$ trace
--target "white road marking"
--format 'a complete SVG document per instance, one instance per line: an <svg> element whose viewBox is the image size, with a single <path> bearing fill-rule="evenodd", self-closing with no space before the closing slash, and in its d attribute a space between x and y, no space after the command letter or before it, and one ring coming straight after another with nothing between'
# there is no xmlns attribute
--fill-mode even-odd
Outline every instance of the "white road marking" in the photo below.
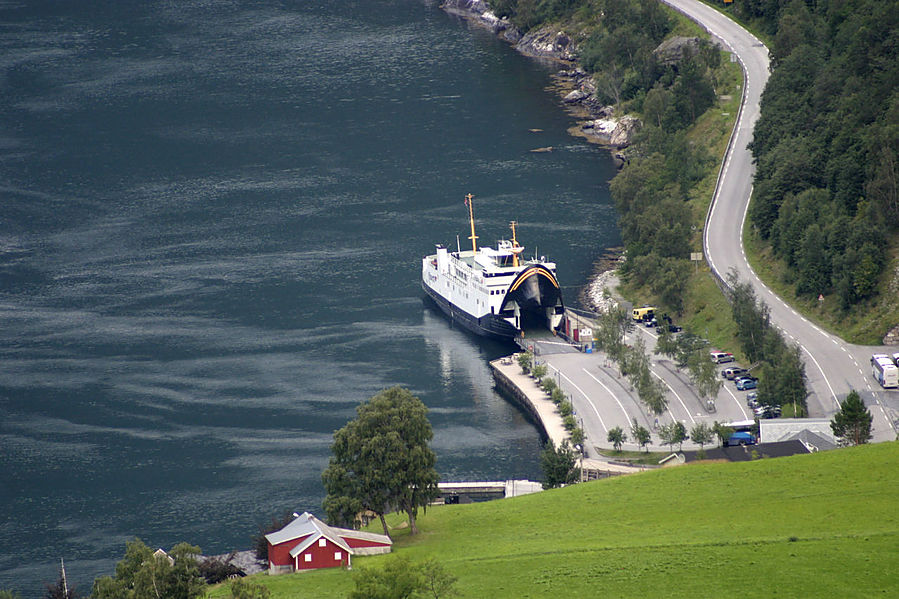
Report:
<svg viewBox="0 0 899 599"><path fill-rule="evenodd" d="M624 414L627 421L630 422L630 417L623 405L614 393L600 380L591 373L584 367L583 371L594 380L604 388L613 398L619 406Z"/></svg>
<svg viewBox="0 0 899 599"><path fill-rule="evenodd" d="M567 376L557 368L550 366L554 370L582 395L591 407L599 420L601 425L606 433L608 433L608 429L603 420L596 407L584 391L579 387ZM604 385L603 386L611 395L611 391Z"/></svg>
<svg viewBox="0 0 899 599"><path fill-rule="evenodd" d="M724 388L731 396L740 410L744 418L744 419L748 419L748 415L740 402L734 394L730 390L728 387L724 386Z"/></svg>
<svg viewBox="0 0 899 599"><path fill-rule="evenodd" d="M697 423L687 408L685 404L681 398L677 393L671 386L671 385L655 372L651 371L654 376L663 382L679 401L694 425ZM675 419L674 418L673 413L671 418Z"/></svg>

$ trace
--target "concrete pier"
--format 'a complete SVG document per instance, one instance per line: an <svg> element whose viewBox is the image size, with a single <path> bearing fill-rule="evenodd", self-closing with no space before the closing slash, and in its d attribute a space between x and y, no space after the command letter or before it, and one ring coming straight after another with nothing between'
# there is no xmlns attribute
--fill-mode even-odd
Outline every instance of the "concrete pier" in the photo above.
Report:
<svg viewBox="0 0 899 599"><path fill-rule="evenodd" d="M557 448L566 438L570 441L568 433L564 427L563 420L556 407L535 379L522 373L518 363L514 356L492 360L490 366L495 380L498 386L519 405L530 414L541 428L544 438L550 439Z"/></svg>
<svg viewBox="0 0 899 599"><path fill-rule="evenodd" d="M440 498L445 504L464 503L513 497L539 492L543 490L541 483L527 480L508 480L506 481L443 482L438 483Z"/></svg>
<svg viewBox="0 0 899 599"><path fill-rule="evenodd" d="M514 355L489 362L498 387L534 418L540 428L544 438L551 440L557 448L566 438L570 442L570 436L564 426L562 417L558 412L555 405L539 385L537 381L528 375L523 374L517 360L518 356ZM582 480L592 480L605 477L644 471L645 467L635 467L612 463L605 460L585 457L579 461L582 472Z"/></svg>

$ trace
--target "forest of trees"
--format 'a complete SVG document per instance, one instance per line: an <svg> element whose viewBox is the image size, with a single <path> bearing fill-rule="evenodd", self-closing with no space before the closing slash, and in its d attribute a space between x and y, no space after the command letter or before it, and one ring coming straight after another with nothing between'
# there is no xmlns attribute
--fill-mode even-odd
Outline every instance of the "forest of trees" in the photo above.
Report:
<svg viewBox="0 0 899 599"><path fill-rule="evenodd" d="M751 225L786 265L787 278L800 296L835 295L844 310L875 296L889 260L888 248L899 227L899 49L899 14L894 3L875 0L738 0L728 7L734 15L772 38L772 75L762 99L762 112L751 148L758 164L750 213ZM643 131L629 151L630 165L611 184L629 260L626 273L637 285L645 285L672 309L679 310L684 289L693 215L680 209L691 186L714 166L713 158L687 142L684 132L715 100L715 72L721 58L718 50L704 45L694 56L675 65L661 65L651 53L675 26L659 3L630 0L490 0L497 15L509 17L523 32L549 22L568 23L579 32L579 63L594 75L599 99L643 116Z"/></svg>
<svg viewBox="0 0 899 599"><path fill-rule="evenodd" d="M788 276L800 295L836 294L844 310L875 295L888 259L887 248L899 225L899 50L899 11L894 3L871 0L853 0L807 3L800 0L778 1L740 3L742 10L776 35L772 55L773 71L762 99L762 111L751 147L758 167L750 213L751 223L763 239L769 240L774 254L790 267Z"/></svg>
<svg viewBox="0 0 899 599"><path fill-rule="evenodd" d="M674 311L682 310L685 287L689 279L689 263L694 215L685 205L690 188L713 168L715 162L706 151L686 140L685 130L716 101L715 72L721 64L720 50L702 41L694 54L674 64L662 64L653 52L671 33L675 23L660 3L634 0L493 0L491 4L499 16L507 16L524 31L548 21L576 22L583 28L583 40L578 45L579 64L593 74L599 100L619 107L621 112L636 112L643 115L643 129L628 151L629 165L613 180L611 190L619 215L619 224L628 259L622 273L637 285L645 285Z"/></svg>

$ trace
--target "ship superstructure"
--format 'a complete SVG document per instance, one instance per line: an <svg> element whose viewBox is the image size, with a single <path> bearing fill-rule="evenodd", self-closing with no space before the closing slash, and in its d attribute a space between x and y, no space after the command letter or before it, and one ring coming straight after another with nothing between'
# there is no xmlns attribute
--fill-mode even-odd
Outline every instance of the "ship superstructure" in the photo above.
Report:
<svg viewBox="0 0 899 599"><path fill-rule="evenodd" d="M478 247L475 233L473 211L473 197L470 193L466 198L470 220L472 249L452 252L442 245L436 245L436 253L422 258L422 288L446 314L470 330L481 335L509 338L521 335L526 322L537 321L554 331L560 326L564 313L561 291L556 276L556 265L543 257L526 260L521 258L524 248L517 243L515 223L511 222L512 240L498 240L496 248Z"/></svg>

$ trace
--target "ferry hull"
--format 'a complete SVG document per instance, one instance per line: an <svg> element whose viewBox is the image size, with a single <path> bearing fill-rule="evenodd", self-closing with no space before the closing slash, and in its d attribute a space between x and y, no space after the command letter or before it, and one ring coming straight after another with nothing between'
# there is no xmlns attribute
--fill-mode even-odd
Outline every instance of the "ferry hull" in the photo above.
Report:
<svg viewBox="0 0 899 599"><path fill-rule="evenodd" d="M474 317L451 303L423 282L422 288L428 297L453 321L458 323L469 331L482 336L503 339L511 339L520 335L520 331L508 322L495 315L489 315L479 318Z"/></svg>

